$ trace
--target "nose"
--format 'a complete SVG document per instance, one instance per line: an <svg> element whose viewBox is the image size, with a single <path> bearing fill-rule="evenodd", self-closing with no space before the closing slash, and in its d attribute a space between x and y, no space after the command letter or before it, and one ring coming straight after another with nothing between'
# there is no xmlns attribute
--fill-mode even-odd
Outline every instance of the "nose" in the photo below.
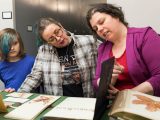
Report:
<svg viewBox="0 0 160 120"><path fill-rule="evenodd" d="M13 50L14 48L13 44L10 49Z"/></svg>
<svg viewBox="0 0 160 120"><path fill-rule="evenodd" d="M97 28L97 32L99 32L99 33L103 31L103 27L100 25L98 25Z"/></svg>
<svg viewBox="0 0 160 120"><path fill-rule="evenodd" d="M59 36L55 36L56 40L59 41L61 37Z"/></svg>

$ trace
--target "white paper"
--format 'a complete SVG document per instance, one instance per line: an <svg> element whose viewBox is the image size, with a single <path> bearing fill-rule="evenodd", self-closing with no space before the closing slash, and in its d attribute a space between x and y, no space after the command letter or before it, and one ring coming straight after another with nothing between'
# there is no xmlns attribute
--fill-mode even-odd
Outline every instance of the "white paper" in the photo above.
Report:
<svg viewBox="0 0 160 120"><path fill-rule="evenodd" d="M74 97L70 97L66 99L54 108L51 110L46 114L43 116L50 117L64 118L73 119L78 119L93 120L95 106L96 100L95 98L82 98Z"/></svg>
<svg viewBox="0 0 160 120"><path fill-rule="evenodd" d="M46 108L54 102L60 97L58 96L42 95L39 96L29 101L18 107L4 116L5 118L9 118L21 120L32 120Z"/></svg>
<svg viewBox="0 0 160 120"><path fill-rule="evenodd" d="M16 97L23 98L27 98L31 96L32 95L34 94L30 93L24 93L15 92L11 93L5 96Z"/></svg>
<svg viewBox="0 0 160 120"><path fill-rule="evenodd" d="M12 97L8 97L4 99L4 101L9 102L13 102L24 103L28 101L30 99L18 98Z"/></svg>

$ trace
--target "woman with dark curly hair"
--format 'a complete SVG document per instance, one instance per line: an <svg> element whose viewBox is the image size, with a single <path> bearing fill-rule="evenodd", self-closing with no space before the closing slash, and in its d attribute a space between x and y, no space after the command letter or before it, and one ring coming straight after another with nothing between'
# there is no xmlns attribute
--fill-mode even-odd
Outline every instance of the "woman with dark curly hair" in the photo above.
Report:
<svg viewBox="0 0 160 120"><path fill-rule="evenodd" d="M94 88L97 89L99 85L100 72L101 68L101 63L105 60L113 56L116 58L114 67L112 77L109 93L112 94L117 93L117 91L125 89L131 89L145 93L150 93L156 96L160 96L160 63L159 65L160 57L160 36L150 27L138 28L132 27L128 27L128 23L125 20L124 15L120 7L110 4L97 4L90 9L87 14L87 21L90 28L94 34L104 39L104 42L99 47L98 52L98 56L96 72L93 82Z"/></svg>

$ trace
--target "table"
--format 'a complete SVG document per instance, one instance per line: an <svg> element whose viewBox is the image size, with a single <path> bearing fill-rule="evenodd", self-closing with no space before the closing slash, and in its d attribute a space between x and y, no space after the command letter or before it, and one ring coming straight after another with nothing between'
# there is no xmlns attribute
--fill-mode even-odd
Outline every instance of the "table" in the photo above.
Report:
<svg viewBox="0 0 160 120"><path fill-rule="evenodd" d="M53 108L53 106L55 106L62 102L63 100L67 98L67 97L62 96L62 97L55 102L49 107L46 109L41 113L37 116L35 120L40 120L40 119L42 116ZM0 113L0 120L11 120L3 117L3 116L7 113ZM107 115L107 110L106 112L103 116L101 120L109 120L108 116ZM38 96L39 95L41 94L38 94L34 93L33 95L28 98L31 99L32 99ZM7 94L9 94L5 92L1 92L1 94L4 100L4 97L5 99ZM12 111L14 109L12 108L7 108L8 111Z"/></svg>

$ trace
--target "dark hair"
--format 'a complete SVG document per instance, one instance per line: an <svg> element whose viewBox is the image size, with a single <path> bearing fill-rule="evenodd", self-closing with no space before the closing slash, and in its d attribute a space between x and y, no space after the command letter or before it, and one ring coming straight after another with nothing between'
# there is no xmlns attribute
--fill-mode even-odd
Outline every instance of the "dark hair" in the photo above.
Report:
<svg viewBox="0 0 160 120"><path fill-rule="evenodd" d="M41 18L35 23L34 28L34 32L36 35L36 39L37 45L38 47L44 43L45 43L45 41L42 36L42 34L47 26L51 24L54 24L59 26L60 28L61 26L61 24L59 22L52 18L46 17L48 18Z"/></svg>
<svg viewBox="0 0 160 120"><path fill-rule="evenodd" d="M1 58L2 59L6 60L6 58L11 48L13 42L17 40L18 40L18 41L20 45L20 50L19 55L21 58L25 56L24 46L22 40L21 36L20 35L15 29L10 28L6 28L0 31L0 44Z"/></svg>
<svg viewBox="0 0 160 120"><path fill-rule="evenodd" d="M90 11L88 11L86 16L87 22L88 25L94 34L95 34L95 32L92 28L90 22L90 20L95 12L105 13L115 18L118 18L127 28L128 24L125 20L124 15L124 14L121 9L120 7L117 7L111 4L101 3L99 4L95 4L91 5L94 6L88 10Z"/></svg>

